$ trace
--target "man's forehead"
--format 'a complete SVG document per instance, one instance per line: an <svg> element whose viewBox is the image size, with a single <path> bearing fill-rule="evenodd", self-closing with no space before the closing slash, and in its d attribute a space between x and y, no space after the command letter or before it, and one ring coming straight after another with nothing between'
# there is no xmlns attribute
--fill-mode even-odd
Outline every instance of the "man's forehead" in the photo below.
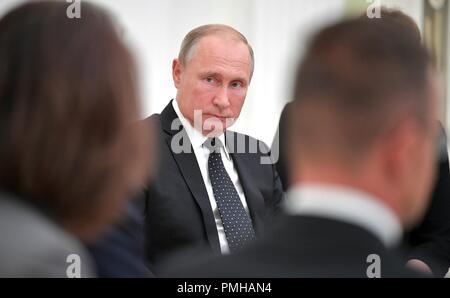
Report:
<svg viewBox="0 0 450 298"><path fill-rule="evenodd" d="M188 58L193 59L197 56L200 56L202 59L207 57L212 58L222 58L227 59L231 61L239 61L242 63L250 64L251 57L250 56L250 52L248 46L243 41L229 35L210 35L203 37L192 47Z"/></svg>

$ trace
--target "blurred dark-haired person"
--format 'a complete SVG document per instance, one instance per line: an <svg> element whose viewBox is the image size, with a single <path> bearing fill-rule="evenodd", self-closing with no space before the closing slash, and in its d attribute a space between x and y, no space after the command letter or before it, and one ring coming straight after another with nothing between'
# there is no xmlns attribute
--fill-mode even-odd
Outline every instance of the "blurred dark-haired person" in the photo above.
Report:
<svg viewBox="0 0 450 298"><path fill-rule="evenodd" d="M292 165L289 170L292 183L285 206L287 214L269 235L238 253L220 258L206 258L196 264L186 264L174 275L194 277L408 277L422 276L405 268L401 255L395 250L402 237L402 229L410 226L421 218L428 202L428 194L433 183L437 128L436 111L439 89L434 72L430 69L427 51L410 35L406 34L396 26L382 22L373 23L359 19L351 19L323 29L314 37L298 70L294 89L291 121L289 125L289 160Z"/></svg>
<svg viewBox="0 0 450 298"><path fill-rule="evenodd" d="M423 220L416 224L409 232L405 234L405 245L410 247L409 260L408 264L428 272L432 271L435 276L444 276L450 266L450 218L448 215L450 211L450 176L446 137L445 132L442 126L437 141L439 149L439 157L435 167L437 174L437 178L431 196L431 202ZM287 151L288 141L288 116L289 112L292 108L292 103L288 103L283 110L280 119L278 131L271 149L279 151L279 159L276 165L279 174L282 181L284 190L287 190L291 184L288 173ZM383 8L381 10L381 20L392 23L392 24L401 28L410 34L420 43L421 41L420 31L413 19L402 12L398 10L390 10ZM367 18L365 14L361 18Z"/></svg>
<svg viewBox="0 0 450 298"><path fill-rule="evenodd" d="M66 14L67 4L63 1L32 1L16 8L0 19L0 270L0 277L59 277L74 276L87 277L95 275L95 267L80 240L92 239L118 216L128 196L147 179L148 165L148 134L143 127L129 128L139 117L139 104L136 94L133 60L121 41L108 15L102 10L90 4L82 3L82 19L69 19Z"/></svg>
<svg viewBox="0 0 450 298"><path fill-rule="evenodd" d="M435 167L437 176L431 196L431 202L427 211L421 221L405 234L406 243L411 247L408 257L409 258L408 265L433 273L434 276L443 277L449 269L450 265L450 218L448 215L450 212L450 174L447 147L447 139L444 128L440 123L440 128L439 135L437 139L438 154L438 160ZM415 35L418 41L421 42L421 37L419 28L412 18L398 10L390 10L382 7L381 12L382 20L396 24Z"/></svg>

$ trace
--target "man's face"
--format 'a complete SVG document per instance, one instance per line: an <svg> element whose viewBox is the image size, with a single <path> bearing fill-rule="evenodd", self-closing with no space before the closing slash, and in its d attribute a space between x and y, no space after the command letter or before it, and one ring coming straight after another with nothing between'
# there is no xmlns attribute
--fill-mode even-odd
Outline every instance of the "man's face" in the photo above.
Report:
<svg viewBox="0 0 450 298"><path fill-rule="evenodd" d="M178 104L183 115L195 126L202 125L202 131L203 135L216 136L220 134L238 118L246 96L251 74L251 58L247 45L240 41L226 35L216 36L212 35L201 38L192 50L184 66L176 59L173 63L173 77L175 86L178 90L177 95ZM194 122L194 110L200 111L202 119L201 123Z"/></svg>

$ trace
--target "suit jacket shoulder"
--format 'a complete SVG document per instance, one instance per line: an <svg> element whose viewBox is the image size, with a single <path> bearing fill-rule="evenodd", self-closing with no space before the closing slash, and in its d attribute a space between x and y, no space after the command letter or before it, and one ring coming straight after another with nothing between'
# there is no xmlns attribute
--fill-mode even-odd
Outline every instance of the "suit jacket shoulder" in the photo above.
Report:
<svg viewBox="0 0 450 298"><path fill-rule="evenodd" d="M367 278L367 270L372 263L368 261L368 257L375 254L379 256L380 264L379 268L381 277L424 277L405 268L404 258L394 251L389 250L371 233L357 226L334 220L309 216L289 216L282 219L275 229L262 239L234 254L219 257L210 255L196 260L192 254L183 262L178 259L178 265L169 268L168 276L196 278L201 277L232 278L261 278L324 277L354 277Z"/></svg>
<svg viewBox="0 0 450 298"><path fill-rule="evenodd" d="M0 247L0 277L67 277L67 269L71 261L67 262L69 256L75 254L79 257L81 268L81 277L93 277L93 267L89 256L80 242L57 226L56 224L45 216L39 211L16 198L11 196L2 195L0 199L0 236L2 240L2 244Z"/></svg>

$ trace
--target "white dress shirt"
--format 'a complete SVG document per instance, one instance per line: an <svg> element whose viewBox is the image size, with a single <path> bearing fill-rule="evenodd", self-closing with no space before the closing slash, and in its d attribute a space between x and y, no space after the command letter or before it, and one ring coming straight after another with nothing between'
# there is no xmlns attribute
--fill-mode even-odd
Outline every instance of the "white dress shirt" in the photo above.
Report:
<svg viewBox="0 0 450 298"><path fill-rule="evenodd" d="M199 131L194 128L181 112L178 105L177 100L173 100L172 104L175 111L188 136L190 141L203 178L204 184L206 188L211 206L214 216L217 229L220 246L222 254L226 254L230 252L223 225L214 195L208 171L208 160L210 152L208 148L202 144L208 139ZM225 168L238 194L244 208L248 213L248 208L242 186L239 180L239 177L235 167L233 161L226 148L224 134L222 134L216 138L218 138L224 146L221 146L221 157Z"/></svg>
<svg viewBox="0 0 450 298"><path fill-rule="evenodd" d="M288 195L283 207L284 207L287 213L294 215L310 215L333 219L356 225L365 229L374 234L387 247L392 247L398 244L401 239L402 231L400 220L393 210L381 201L369 194L354 188L327 184L303 184L292 188Z"/></svg>

